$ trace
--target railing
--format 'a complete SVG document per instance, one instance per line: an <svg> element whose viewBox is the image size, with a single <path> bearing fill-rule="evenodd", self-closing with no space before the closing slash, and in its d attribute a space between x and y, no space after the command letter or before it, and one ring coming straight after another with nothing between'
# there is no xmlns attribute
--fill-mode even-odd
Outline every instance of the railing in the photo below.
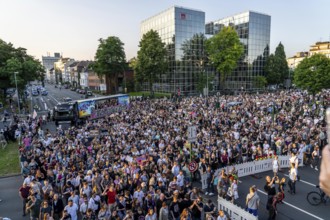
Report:
<svg viewBox="0 0 330 220"><path fill-rule="evenodd" d="M253 161L224 167L225 168L220 168L215 171L214 175L218 175L220 171L224 169L228 174L233 168L234 166L237 173L238 177L242 177L252 175L272 170L272 164L273 158L267 158L269 159L257 160ZM290 164L289 162L290 156L278 156L278 159L280 164L280 168L288 168ZM207 174L201 174L202 189L205 190L207 187ZM303 166L303 161L299 159L299 166Z"/></svg>
<svg viewBox="0 0 330 220"><path fill-rule="evenodd" d="M226 200L219 196L218 199L218 210L221 210L228 214L231 220L258 220L258 217L251 214L245 210L238 206Z"/></svg>

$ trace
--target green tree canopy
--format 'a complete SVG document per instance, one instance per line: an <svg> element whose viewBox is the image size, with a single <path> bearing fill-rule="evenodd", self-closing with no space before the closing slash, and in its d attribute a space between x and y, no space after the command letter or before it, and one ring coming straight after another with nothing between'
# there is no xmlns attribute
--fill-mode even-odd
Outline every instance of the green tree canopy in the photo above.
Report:
<svg viewBox="0 0 330 220"><path fill-rule="evenodd" d="M25 48L15 48L11 43L7 43L0 39L0 88L5 90L11 87L15 87L15 72L16 74L17 85L21 93L24 87L29 81L37 80L44 81L44 76L45 70L40 61L29 55L27 53Z"/></svg>
<svg viewBox="0 0 330 220"><path fill-rule="evenodd" d="M150 89L152 92L152 86L156 80L158 80L160 75L166 72L167 67L166 56L166 50L165 45L162 41L158 33L152 29L144 35L139 43L140 48L137 55L137 60L135 66L135 77L136 81L141 82L149 82Z"/></svg>
<svg viewBox="0 0 330 220"><path fill-rule="evenodd" d="M312 56L301 61L297 67L294 72L294 82L297 87L302 89L306 89L313 94L315 94L323 89L327 89L330 88L330 59L324 55L320 54L316 54Z"/></svg>
<svg viewBox="0 0 330 220"><path fill-rule="evenodd" d="M270 55L266 61L265 69L267 82L270 84L279 84L284 83L284 80L288 78L289 74L289 70L288 65L286 59L286 55L285 53L283 44L280 42L278 46L276 48L275 53Z"/></svg>
<svg viewBox="0 0 330 220"><path fill-rule="evenodd" d="M95 55L95 61L92 66L92 69L100 76L105 76L110 81L108 84L108 91L111 93L116 93L118 86L118 75L123 72L126 67L126 57L125 52L123 48L124 44L117 36L111 36L106 39L99 39L99 45Z"/></svg>
<svg viewBox="0 0 330 220"><path fill-rule="evenodd" d="M221 31L206 41L206 49L209 55L209 58L219 73L219 83L224 82L227 76L229 76L236 67L239 60L242 56L244 51L244 47L240 41L237 33L233 27L227 26L229 27L224 27Z"/></svg>

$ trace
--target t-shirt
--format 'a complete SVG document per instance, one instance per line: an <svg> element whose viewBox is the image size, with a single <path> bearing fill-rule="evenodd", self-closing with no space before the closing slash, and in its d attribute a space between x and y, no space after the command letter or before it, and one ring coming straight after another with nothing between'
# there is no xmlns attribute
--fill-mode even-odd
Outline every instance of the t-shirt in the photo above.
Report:
<svg viewBox="0 0 330 220"><path fill-rule="evenodd" d="M247 203L248 208L252 209L256 209L258 208L258 204L260 200L259 196L256 193L252 194L249 193L247 196L248 204Z"/></svg>
<svg viewBox="0 0 330 220"><path fill-rule="evenodd" d="M201 218L201 212L196 205L192 208L192 216L197 218ZM203 203L198 203L198 206L203 209Z"/></svg>
<svg viewBox="0 0 330 220"><path fill-rule="evenodd" d="M177 218L180 216L180 210L179 203L177 202L172 202L170 206L170 211L173 212L174 217Z"/></svg>
<svg viewBox="0 0 330 220"><path fill-rule="evenodd" d="M115 201L116 193L115 191L108 191L107 194L108 200L108 204L114 204L116 200Z"/></svg>
<svg viewBox="0 0 330 220"><path fill-rule="evenodd" d="M67 205L64 209L68 211L68 212L71 216L71 219L74 220L78 220L77 214L78 208L78 207L74 202L72 206Z"/></svg>
<svg viewBox="0 0 330 220"><path fill-rule="evenodd" d="M268 186L268 184L267 182L265 186L264 187L265 192L266 191L269 196L274 196L276 193L276 189L274 183L272 186Z"/></svg>

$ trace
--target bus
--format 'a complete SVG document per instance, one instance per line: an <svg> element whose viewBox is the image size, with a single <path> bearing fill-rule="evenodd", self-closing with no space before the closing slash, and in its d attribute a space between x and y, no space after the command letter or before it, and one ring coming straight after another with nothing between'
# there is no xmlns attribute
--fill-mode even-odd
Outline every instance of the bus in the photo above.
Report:
<svg viewBox="0 0 330 220"><path fill-rule="evenodd" d="M74 122L87 120L88 119L93 120L103 118L108 115L119 112L127 110L129 103L129 95L125 94L116 94L118 95L105 96L80 100L69 102L59 103L54 109L53 119L58 126L59 121L69 121L73 124Z"/></svg>

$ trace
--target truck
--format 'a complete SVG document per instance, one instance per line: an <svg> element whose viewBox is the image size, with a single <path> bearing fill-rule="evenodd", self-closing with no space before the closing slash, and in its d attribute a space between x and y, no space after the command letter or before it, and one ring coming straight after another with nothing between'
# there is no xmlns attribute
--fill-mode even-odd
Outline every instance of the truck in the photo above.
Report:
<svg viewBox="0 0 330 220"><path fill-rule="evenodd" d="M59 103L54 107L53 114L53 122L54 120L57 127L59 123L61 121L70 121L71 124L73 124L75 120L75 114L73 106L73 103L69 102L61 102L63 103Z"/></svg>

